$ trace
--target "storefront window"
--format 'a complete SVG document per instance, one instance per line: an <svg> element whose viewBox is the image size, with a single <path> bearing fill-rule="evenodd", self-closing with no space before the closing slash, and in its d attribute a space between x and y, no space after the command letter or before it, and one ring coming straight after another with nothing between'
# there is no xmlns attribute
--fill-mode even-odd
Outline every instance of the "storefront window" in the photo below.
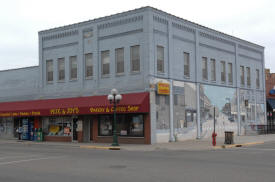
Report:
<svg viewBox="0 0 275 182"><path fill-rule="evenodd" d="M143 115L139 114L140 115L133 115L127 114L129 115L117 115L117 131L118 135L123 136L142 137L144 136L144 126ZM99 136L111 136L112 134L113 126L112 128L113 120L113 115L103 115L99 117Z"/></svg>
<svg viewBox="0 0 275 182"><path fill-rule="evenodd" d="M43 118L43 132L48 136L71 136L72 132L72 118L70 117L47 117Z"/></svg>

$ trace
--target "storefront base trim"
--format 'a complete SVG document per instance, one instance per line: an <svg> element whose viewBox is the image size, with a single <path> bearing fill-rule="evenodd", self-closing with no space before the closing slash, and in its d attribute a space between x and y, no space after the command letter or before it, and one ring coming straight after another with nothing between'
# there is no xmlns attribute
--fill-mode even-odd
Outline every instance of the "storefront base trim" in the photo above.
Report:
<svg viewBox="0 0 275 182"><path fill-rule="evenodd" d="M146 141L144 137L118 137L118 143L127 144L148 144L150 143L146 143ZM113 138L111 136L99 136L93 141L96 143L110 143L111 145Z"/></svg>
<svg viewBox="0 0 275 182"><path fill-rule="evenodd" d="M59 142L72 142L72 137L70 136L44 136L44 141Z"/></svg>

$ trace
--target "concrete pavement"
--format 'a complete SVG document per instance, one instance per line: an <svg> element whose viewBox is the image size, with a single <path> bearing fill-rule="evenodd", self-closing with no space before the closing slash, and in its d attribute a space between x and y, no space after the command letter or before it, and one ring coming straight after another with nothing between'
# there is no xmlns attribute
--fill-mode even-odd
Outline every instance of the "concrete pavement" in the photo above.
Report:
<svg viewBox="0 0 275 182"><path fill-rule="evenodd" d="M191 151L206 150L212 150L226 148L239 147L243 146L252 145L262 144L268 142L275 141L275 134L271 134L267 135L245 136L234 136L234 145L224 145L224 137L217 137L217 143L216 147L212 147L212 138L201 139L181 141L175 142L165 143L161 143L149 145L135 144L122 144L118 147L113 147L109 144L101 143L79 143L75 142L71 143L57 142L43 142L23 141L19 141L15 139L11 140L4 139L0 139L0 144L11 144L38 145L43 145L69 147L87 149L108 149L132 151L146 151L169 150L187 150Z"/></svg>

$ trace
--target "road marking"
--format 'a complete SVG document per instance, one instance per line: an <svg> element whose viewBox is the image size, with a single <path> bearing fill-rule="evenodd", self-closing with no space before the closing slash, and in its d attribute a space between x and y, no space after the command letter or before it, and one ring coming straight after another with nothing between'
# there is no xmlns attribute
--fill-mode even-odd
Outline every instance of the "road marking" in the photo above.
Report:
<svg viewBox="0 0 275 182"><path fill-rule="evenodd" d="M48 159L61 158L66 156L59 156L57 157L51 157L37 158L30 159L20 160L5 162L0 162L0 165L4 165L18 163L27 162L39 160L44 160Z"/></svg>
<svg viewBox="0 0 275 182"><path fill-rule="evenodd" d="M239 149L248 150L253 150L266 151L275 151L275 149L265 148L241 148Z"/></svg>
<svg viewBox="0 0 275 182"><path fill-rule="evenodd" d="M27 157L25 158L32 157L37 157L42 155L25 155L27 156L22 155L20 156L10 156L0 157L0 160L11 158L20 158Z"/></svg>

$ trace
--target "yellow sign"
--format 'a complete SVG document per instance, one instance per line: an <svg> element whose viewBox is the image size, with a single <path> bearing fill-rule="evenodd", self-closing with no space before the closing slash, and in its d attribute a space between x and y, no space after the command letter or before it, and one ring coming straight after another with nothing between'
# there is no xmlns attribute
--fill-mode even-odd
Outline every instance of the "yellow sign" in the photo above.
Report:
<svg viewBox="0 0 275 182"><path fill-rule="evenodd" d="M77 107L73 108L71 108L61 109L62 108L51 109L50 112L51 115L63 115L78 114L79 112L79 108Z"/></svg>
<svg viewBox="0 0 275 182"><path fill-rule="evenodd" d="M157 83L157 94L165 95L169 95L170 93L170 84L168 83L159 83L161 82Z"/></svg>
<svg viewBox="0 0 275 182"><path fill-rule="evenodd" d="M90 110L91 113L107 113L114 112L114 107L91 107ZM117 112L137 112L139 110L139 106L118 106L116 109Z"/></svg>
<svg viewBox="0 0 275 182"><path fill-rule="evenodd" d="M39 116L42 114L38 111L29 111L27 112L12 112L0 113L0 117L15 117L30 116Z"/></svg>

